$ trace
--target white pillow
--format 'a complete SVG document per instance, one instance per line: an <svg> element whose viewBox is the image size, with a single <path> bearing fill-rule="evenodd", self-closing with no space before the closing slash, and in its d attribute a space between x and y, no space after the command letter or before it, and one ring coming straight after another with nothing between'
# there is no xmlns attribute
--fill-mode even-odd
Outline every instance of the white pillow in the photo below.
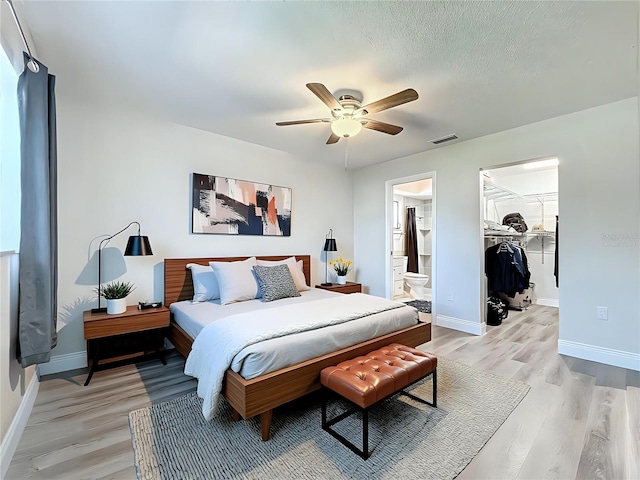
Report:
<svg viewBox="0 0 640 480"><path fill-rule="evenodd" d="M257 260L257 266L274 266L282 264L286 264L289 268L295 284L298 291L306 291L311 289L306 283L306 280L303 269L303 260L296 261L296 258L292 256L286 259L277 261Z"/></svg>
<svg viewBox="0 0 640 480"><path fill-rule="evenodd" d="M253 272L253 267L257 265L255 256L242 261L230 262L210 262L218 282L220 294L221 304L227 304L254 299L258 297L258 285Z"/></svg>
<svg viewBox="0 0 640 480"><path fill-rule="evenodd" d="M220 298L220 293L217 278L211 266L190 263L185 266L191 270L194 292L193 302L203 302Z"/></svg>

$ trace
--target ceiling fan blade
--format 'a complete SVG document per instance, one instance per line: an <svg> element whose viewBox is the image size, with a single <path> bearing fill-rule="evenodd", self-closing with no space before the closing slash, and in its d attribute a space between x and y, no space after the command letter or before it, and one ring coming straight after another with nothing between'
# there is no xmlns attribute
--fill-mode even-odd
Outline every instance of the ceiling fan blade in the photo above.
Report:
<svg viewBox="0 0 640 480"><path fill-rule="evenodd" d="M333 144L337 143L340 139L341 137L337 135L332 132L329 138L326 143L327 144Z"/></svg>
<svg viewBox="0 0 640 480"><path fill-rule="evenodd" d="M276 122L276 125L279 126L298 125L299 124L320 123L329 123L331 119L309 119L307 120L290 121L282 122Z"/></svg>
<svg viewBox="0 0 640 480"><path fill-rule="evenodd" d="M402 131L404 127L401 127L383 122L378 121L374 120L365 119L367 123L363 123L363 127L366 128L378 131L392 135L396 135Z"/></svg>
<svg viewBox="0 0 640 480"><path fill-rule="evenodd" d="M329 91L323 84L317 83L309 83L305 85L322 101L332 110L341 110L342 108L341 104L338 101Z"/></svg>
<svg viewBox="0 0 640 480"><path fill-rule="evenodd" d="M375 113L419 99L418 98L418 93L413 89L407 89L390 96L364 106L357 110L355 114L364 113L364 115Z"/></svg>

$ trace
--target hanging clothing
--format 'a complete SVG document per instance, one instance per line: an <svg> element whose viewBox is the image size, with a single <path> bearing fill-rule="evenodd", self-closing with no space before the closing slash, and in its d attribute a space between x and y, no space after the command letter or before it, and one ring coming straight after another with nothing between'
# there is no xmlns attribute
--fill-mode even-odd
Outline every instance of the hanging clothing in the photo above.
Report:
<svg viewBox="0 0 640 480"><path fill-rule="evenodd" d="M487 248L485 252L485 273L487 277L489 291L496 292L504 292L510 297L514 297L516 293L520 292L529 287L530 274L527 257L523 249L513 243L505 241Z"/></svg>
<svg viewBox="0 0 640 480"><path fill-rule="evenodd" d="M556 219L555 240L555 246L554 271L555 281L556 287L559 287L559 283L558 260L558 244L559 246L558 235L559 219L558 215L556 215Z"/></svg>
<svg viewBox="0 0 640 480"><path fill-rule="evenodd" d="M418 260L417 235L417 230L415 212L415 207L407 208L406 222L405 251L408 257L407 268L407 272L419 273Z"/></svg>

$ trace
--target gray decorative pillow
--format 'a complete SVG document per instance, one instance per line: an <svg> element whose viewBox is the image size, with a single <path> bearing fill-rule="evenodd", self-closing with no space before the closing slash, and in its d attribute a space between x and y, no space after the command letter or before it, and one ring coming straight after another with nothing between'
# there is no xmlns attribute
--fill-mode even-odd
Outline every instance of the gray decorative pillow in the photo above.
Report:
<svg viewBox="0 0 640 480"><path fill-rule="evenodd" d="M285 264L269 267L259 266L255 266L254 270L262 295L263 301L268 302L284 298L295 297L300 296L292 276L289 267Z"/></svg>

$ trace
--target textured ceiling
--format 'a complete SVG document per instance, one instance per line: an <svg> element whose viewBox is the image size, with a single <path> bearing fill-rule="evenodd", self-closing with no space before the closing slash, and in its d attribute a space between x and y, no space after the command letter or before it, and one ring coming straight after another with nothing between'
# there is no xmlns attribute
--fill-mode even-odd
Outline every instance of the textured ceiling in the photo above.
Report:
<svg viewBox="0 0 640 480"><path fill-rule="evenodd" d="M325 146L330 131L328 123L277 127L275 122L328 116L328 108L304 86L310 82L324 83L331 92L356 90L366 104L410 87L421 95L417 101L375 114L372 118L405 127L404 131L395 137L367 129L349 141L349 168L376 163L437 147L428 141L455 132L461 141L564 114L638 95L637 49L638 2L190 2L28 1L14 4L25 25L30 30L41 59L56 76L59 95L72 94L80 99L124 104L175 122L288 152L310 161L343 163L346 142Z"/></svg>

